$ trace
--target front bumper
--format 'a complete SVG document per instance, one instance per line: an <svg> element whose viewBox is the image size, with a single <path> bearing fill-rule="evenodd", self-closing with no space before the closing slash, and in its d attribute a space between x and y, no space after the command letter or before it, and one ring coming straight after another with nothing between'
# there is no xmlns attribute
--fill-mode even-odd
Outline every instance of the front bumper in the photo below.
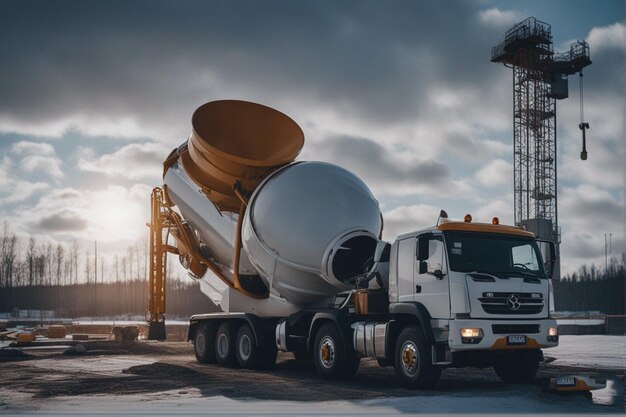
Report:
<svg viewBox="0 0 626 417"><path fill-rule="evenodd" d="M557 323L555 319L532 320L498 320L476 319L457 319L449 321L449 331L448 342L451 352L459 351L478 350L500 350L523 349L534 349L554 347L558 345L558 337L556 341L550 341L548 337L548 329L551 327L557 327ZM516 332L508 333L494 333L492 325L508 325L512 326L523 325L538 325L539 329L537 333L520 333ZM476 343L471 344L462 342L461 333L461 328L478 328L482 329L483 337ZM506 337L510 335L526 336L526 343L522 344L508 345Z"/></svg>

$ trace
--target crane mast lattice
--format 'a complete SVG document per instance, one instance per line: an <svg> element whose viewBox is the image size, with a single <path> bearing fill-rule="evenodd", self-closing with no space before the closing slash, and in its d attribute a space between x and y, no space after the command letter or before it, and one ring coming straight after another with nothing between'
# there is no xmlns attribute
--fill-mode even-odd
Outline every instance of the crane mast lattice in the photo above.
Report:
<svg viewBox="0 0 626 417"><path fill-rule="evenodd" d="M571 44L569 51L562 53L554 52L550 25L531 17L517 24L505 33L504 40L493 48L491 62L502 63L513 70L514 167L514 220L516 225L525 227L541 239L560 243L560 230L558 225L557 180L557 157L556 100L568 98L568 76L579 72L582 78L582 69L591 63L588 44L584 41L577 41ZM589 125L581 122L580 127L584 134Z"/></svg>

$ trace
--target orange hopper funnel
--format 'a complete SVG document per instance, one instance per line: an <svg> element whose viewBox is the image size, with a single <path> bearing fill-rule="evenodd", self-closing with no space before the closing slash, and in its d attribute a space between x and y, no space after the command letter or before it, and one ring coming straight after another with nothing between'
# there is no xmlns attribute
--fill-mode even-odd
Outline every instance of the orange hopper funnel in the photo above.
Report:
<svg viewBox="0 0 626 417"><path fill-rule="evenodd" d="M207 196L220 210L238 212L241 204L233 188L238 181L243 195L250 194L266 176L278 168L293 161L302 149L304 142L304 135L297 123L283 113L269 107L249 102L234 100L222 100L204 104L196 110L192 117L193 130L188 140L187 149L181 151L180 156L185 170L194 182L199 185Z"/></svg>

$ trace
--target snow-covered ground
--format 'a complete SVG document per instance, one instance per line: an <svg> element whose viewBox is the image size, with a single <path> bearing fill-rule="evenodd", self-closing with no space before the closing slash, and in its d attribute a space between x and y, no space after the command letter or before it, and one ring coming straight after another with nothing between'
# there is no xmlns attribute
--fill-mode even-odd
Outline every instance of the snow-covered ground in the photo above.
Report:
<svg viewBox="0 0 626 417"><path fill-rule="evenodd" d="M248 399L233 399L222 396L204 397L200 389L194 388L137 395L118 396L114 400L107 396L58 397L48 403L41 414L62 416L75 415L177 415L238 416L373 416L462 414L467 415L480 415L541 414L570 415L574 413L586 413L595 414L621 411L614 409L608 410L598 405L594 406L590 400L583 396L560 396L553 393L541 392L536 389L510 387L502 390L478 393L473 390L467 392L443 393L437 392L421 393L417 396L384 398L352 401L283 401ZM612 390L619 389L611 386Z"/></svg>
<svg viewBox="0 0 626 417"><path fill-rule="evenodd" d="M602 335L566 335L560 337L559 346L544 350L546 356L556 358L555 365L564 365L582 367L594 370L626 370L626 336Z"/></svg>
<svg viewBox="0 0 626 417"><path fill-rule="evenodd" d="M574 413L596 414L613 413L624 415L624 384L615 373L623 374L626 367L625 352L626 336L589 335L585 336L562 336L559 347L544 351L546 355L557 359L548 366L565 365L584 368L590 372L577 370L576 374L595 374L598 370L607 380L607 388L592 392L591 397L583 395L562 395L544 391L537 385L507 385L494 382L478 386L458 384L435 391L420 391L369 399L326 401L314 397L307 401L285 401L218 395L206 395L201 386L131 395L104 395L58 396L47 398L33 398L23 391L3 396L0 392L0 415L134 415L287 416L297 415L326 416L369 416L449 414L478 415L540 414L570 415ZM63 361L62 366L104 375L114 375L131 366L151 363L150 356L99 357L95 356ZM44 367L47 362L29 361L29 366ZM285 385L276 384L275 390L290 389ZM245 390L245 386L233 386L232 390Z"/></svg>

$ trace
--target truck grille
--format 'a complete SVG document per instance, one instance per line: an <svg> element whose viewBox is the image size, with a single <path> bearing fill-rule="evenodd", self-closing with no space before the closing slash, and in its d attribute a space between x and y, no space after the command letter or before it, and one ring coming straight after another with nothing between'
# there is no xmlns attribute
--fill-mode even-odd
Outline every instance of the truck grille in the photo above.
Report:
<svg viewBox="0 0 626 417"><path fill-rule="evenodd" d="M541 294L535 293L498 292L489 293L485 292L479 300L484 311L489 314L521 315L528 314L538 314L543 310L544 304L544 300ZM531 294L537 294L539 297L532 297Z"/></svg>
<svg viewBox="0 0 626 417"><path fill-rule="evenodd" d="M539 324L492 324L492 330L493 334L535 334L539 333Z"/></svg>

